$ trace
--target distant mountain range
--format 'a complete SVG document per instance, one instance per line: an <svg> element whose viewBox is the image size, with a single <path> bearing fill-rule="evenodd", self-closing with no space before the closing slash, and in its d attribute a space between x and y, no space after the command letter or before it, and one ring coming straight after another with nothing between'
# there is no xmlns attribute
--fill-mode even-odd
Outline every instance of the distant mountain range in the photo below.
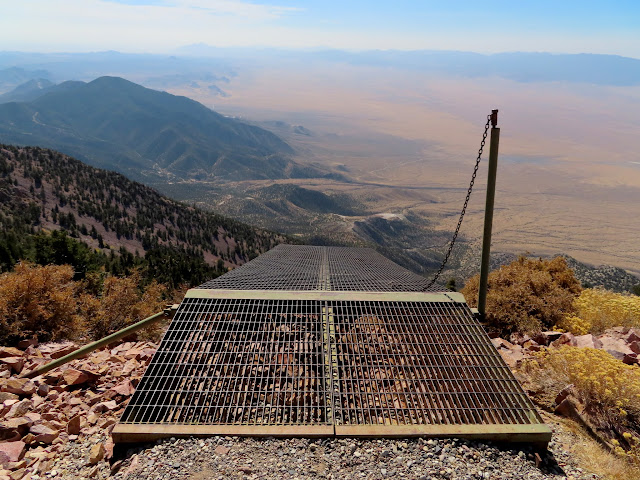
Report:
<svg viewBox="0 0 640 480"><path fill-rule="evenodd" d="M55 84L47 79L43 78L36 79L32 79L18 86L10 92L0 95L0 104L14 102L26 102L34 100L43 95L54 88Z"/></svg>
<svg viewBox="0 0 640 480"><path fill-rule="evenodd" d="M0 91L4 92L32 80L39 79L46 79L47 81L51 80L51 75L49 71L44 69L30 70L19 67L14 66L7 68L0 68ZM0 62L3 55L0 53Z"/></svg>
<svg viewBox="0 0 640 480"><path fill-rule="evenodd" d="M117 52L57 53L0 52L0 92L5 92L31 79L43 78L56 82L66 79L91 79L101 75L136 76L144 85L154 88L170 88L178 84L187 85L195 82L202 86L214 84L219 88L230 79L243 74L247 66L264 65L297 64L303 69L313 64L344 64L381 66L472 78L501 77L521 82L565 82L587 84L629 86L640 85L640 59L604 54L556 54L541 52L512 52L487 55L473 52L449 51L424 51L376 50L353 52L331 49L309 51L279 49L221 48L199 44L179 48L178 55L146 54L133 54Z"/></svg>
<svg viewBox="0 0 640 480"><path fill-rule="evenodd" d="M424 72L473 78L500 77L524 83L543 82L564 82L603 85L628 86L640 85L640 59L606 54L562 54L542 52L509 52L490 54L460 51L404 50L372 50L356 52L332 49L309 51L302 51L279 49L260 49L260 61L295 61L304 64L319 62L398 68ZM197 58L251 59L256 57L255 49L248 48L225 48L213 47L203 44L184 46L179 49L180 55L191 55Z"/></svg>
<svg viewBox="0 0 640 480"><path fill-rule="evenodd" d="M294 150L276 135L264 129L223 116L188 98L149 89L118 77L102 77L88 83L76 81L53 85L45 80L32 80L1 96L12 101L0 105L0 142L22 145L35 145L55 149L78 158L94 166L118 171L136 180L151 181L178 179L229 180L319 177L327 173L298 163L293 158Z"/></svg>

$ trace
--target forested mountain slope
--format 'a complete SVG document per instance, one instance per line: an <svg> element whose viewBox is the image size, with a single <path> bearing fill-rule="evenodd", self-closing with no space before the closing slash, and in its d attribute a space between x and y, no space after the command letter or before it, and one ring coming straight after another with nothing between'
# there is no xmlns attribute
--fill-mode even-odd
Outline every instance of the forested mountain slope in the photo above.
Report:
<svg viewBox="0 0 640 480"><path fill-rule="evenodd" d="M125 257L157 255L158 270L173 268L170 262L191 261L198 258L205 264L216 266L220 272L243 263L286 239L282 236L174 201L139 183L129 180L121 174L95 168L55 151L33 147L20 147L0 145L0 269L7 270L19 259L30 255L38 255L33 238L43 231L62 230L93 248L114 257L116 252Z"/></svg>

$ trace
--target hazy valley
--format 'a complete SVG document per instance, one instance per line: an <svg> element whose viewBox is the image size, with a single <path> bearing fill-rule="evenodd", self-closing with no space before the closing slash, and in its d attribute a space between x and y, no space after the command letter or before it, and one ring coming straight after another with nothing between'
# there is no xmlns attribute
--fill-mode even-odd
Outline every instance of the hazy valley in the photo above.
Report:
<svg viewBox="0 0 640 480"><path fill-rule="evenodd" d="M53 83L70 77L90 81L98 63L105 72L121 75L147 86L192 98L228 117L234 117L281 141L269 140L268 158L254 150L229 169L220 156L192 155L193 138L180 137L171 145L183 164L197 157L199 172L176 171L176 162L141 168L130 161L135 155L150 158L142 146L170 138L165 129L153 142L143 130L126 147L126 156L104 150L104 157L123 159L112 167L140 179L168 195L261 227L280 231L318 243L375 244L384 254L425 275L437 267L459 215L488 110L499 107L502 132L493 247L497 261L525 252L538 255L565 253L590 264L609 264L640 273L639 224L633 220L640 195L640 169L634 128L640 127L636 112L640 104L640 84L636 60L598 56L569 56L563 59L572 68L549 67L549 58L524 55L507 58L472 56L477 68L455 69L456 55L409 54L399 59L370 55L310 54L302 70L300 54L271 52L259 57L220 50L216 56L182 57L143 56L145 63L134 55L104 54L69 56L65 63L30 62L32 74L13 70L1 78L48 74ZM484 202L484 167L483 163L448 275L462 278L477 268ZM69 145L50 145L91 162L90 154L69 150ZM33 122L35 111L27 110L25 122ZM601 73L601 65L611 66L607 74ZM161 158L173 156L169 147ZM198 152L208 149L205 139ZM526 76L535 70L546 74ZM222 116L220 122L237 122Z"/></svg>

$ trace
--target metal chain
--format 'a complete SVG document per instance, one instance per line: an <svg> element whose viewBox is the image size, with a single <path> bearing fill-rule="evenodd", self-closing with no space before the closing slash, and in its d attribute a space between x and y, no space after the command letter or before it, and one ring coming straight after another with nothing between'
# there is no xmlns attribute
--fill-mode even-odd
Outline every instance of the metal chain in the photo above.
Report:
<svg viewBox="0 0 640 480"><path fill-rule="evenodd" d="M488 114L487 120L475 165L467 193L460 215L457 225L443 262L434 277L425 288L426 291L435 284L445 267L451 254L461 227L462 222L467 208L474 185L486 140L492 115Z"/></svg>

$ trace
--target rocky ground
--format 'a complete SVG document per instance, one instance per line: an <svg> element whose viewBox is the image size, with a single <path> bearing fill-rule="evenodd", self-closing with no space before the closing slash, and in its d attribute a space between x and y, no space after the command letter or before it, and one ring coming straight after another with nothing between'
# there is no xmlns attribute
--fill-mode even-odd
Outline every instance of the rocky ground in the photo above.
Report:
<svg viewBox="0 0 640 480"><path fill-rule="evenodd" d="M640 365L640 329L620 327L614 327L599 335L586 334L577 336L570 333L563 333L552 331L540 333L532 337L526 336L512 335L511 342L501 338L493 338L492 342L508 365L513 369L518 366L523 359L535 352L539 351L544 347L552 348L564 345L582 348L593 348L605 350L615 358L629 365Z"/></svg>
<svg viewBox="0 0 640 480"><path fill-rule="evenodd" d="M72 344L22 344L20 349L0 346L0 480L105 478L124 479L222 479L231 478L264 479L288 478L378 479L389 478L461 480L482 479L595 479L599 477L580 469L566 447L575 440L549 417L547 422L556 430L548 451L539 453L525 446L502 445L447 439L360 440L356 439L265 439L226 437L199 439L169 439L146 445L114 447L110 433L134 390L156 348L152 343L128 342L100 350L32 380L19 378L19 374L63 355L77 347ZM536 339L493 340L501 353L511 365L543 345L573 344L613 350L628 349L618 353L633 359L638 340L634 331L613 331L602 337L574 337L567 334L547 333Z"/></svg>
<svg viewBox="0 0 640 480"><path fill-rule="evenodd" d="M451 439L404 439L400 440L380 439L359 440L355 439L262 439L227 437L216 437L204 439L168 439L142 449L130 451L114 479L221 479L234 478L259 479L380 479L391 478L468 480L475 479L596 479L600 477L583 472L571 465L568 457L554 441L550 446L550 452L537 457L535 452L526 446L517 448Z"/></svg>
<svg viewBox="0 0 640 480"><path fill-rule="evenodd" d="M111 470L107 461L112 458L114 446L110 434L156 349L155 345L143 342L128 342L94 352L86 358L73 361L32 380L18 377L20 373L29 371L75 350L78 346L71 343L38 345L34 342L26 342L18 348L0 346L0 453L0 479L85 478L100 478L108 475Z"/></svg>

